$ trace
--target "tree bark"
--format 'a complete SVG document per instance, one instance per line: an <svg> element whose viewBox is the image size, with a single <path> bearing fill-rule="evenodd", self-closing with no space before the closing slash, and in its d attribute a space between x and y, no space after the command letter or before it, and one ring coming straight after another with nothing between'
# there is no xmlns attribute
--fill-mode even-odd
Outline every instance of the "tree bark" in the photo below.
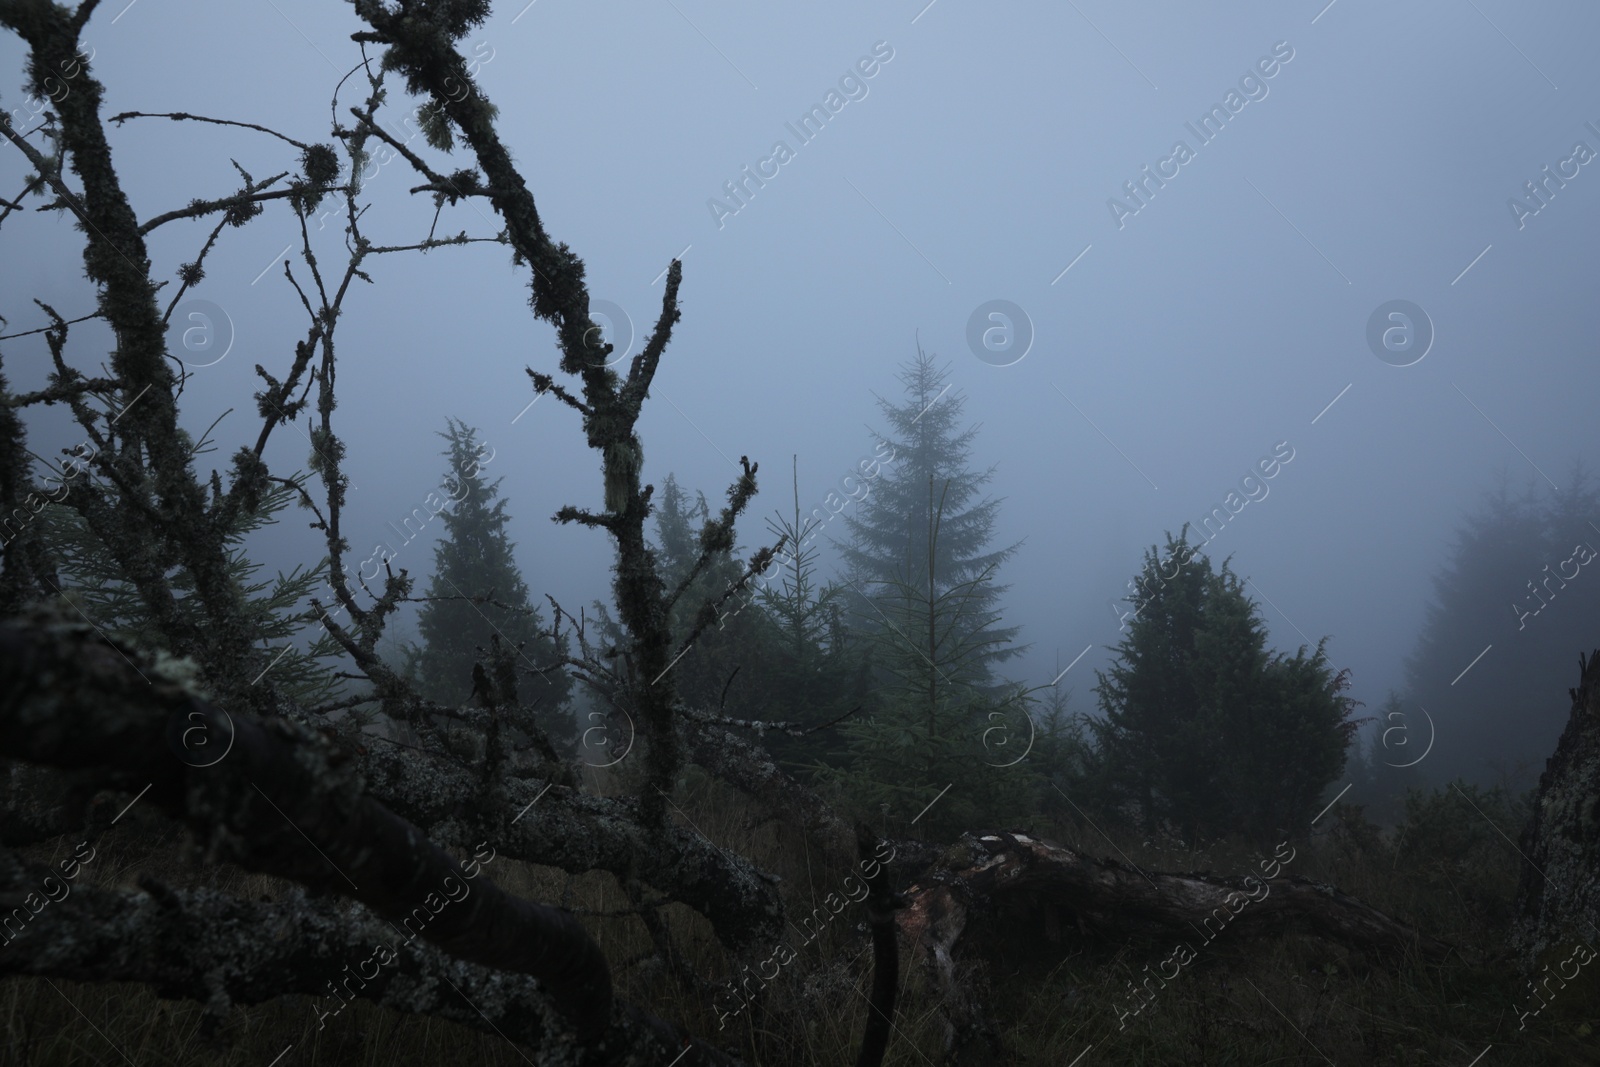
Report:
<svg viewBox="0 0 1600 1067"><path fill-rule="evenodd" d="M100 784L142 790L140 799L186 821L217 858L356 899L393 924L417 920L422 936L459 959L536 978L585 1046L601 1047L619 1019L637 1024L645 1016L625 1010L614 1016L609 968L597 945L570 913L513 897L452 859L419 829L374 800L338 750L320 736L282 717L265 722L227 716L147 659L141 669L128 652L101 640L86 628L42 618L0 624L0 756L101 774ZM76 912L43 896L13 863L4 904L36 914L54 907L46 931ZM219 755L207 750L203 767L169 749L174 727L202 730ZM83 942L58 934L37 939L39 967L59 967ZM137 907L115 894L80 894L80 906ZM102 936L120 939L107 959L135 949L140 939L116 927ZM49 973L109 980L116 968L73 973L66 967ZM203 956L192 936L174 944ZM281 982L279 992L303 988L302 978ZM164 893L170 911L189 899ZM237 937L221 939L215 951L226 952ZM217 982L214 968L204 972L207 982ZM221 936L225 922L208 932ZM216 907L254 907L237 902Z"/></svg>
<svg viewBox="0 0 1600 1067"><path fill-rule="evenodd" d="M547 1064L709 1065L737 1067L738 1061L696 1041L685 1055L684 1042L669 1026L621 1003L601 1038L588 1048L572 1042L547 986L533 978L469 964L421 940L409 940L365 909L296 893L280 901L247 901L206 889L176 890L146 878L143 893L74 886L63 897L56 870L25 866L0 849L0 901L17 907L54 875L59 888L0 953L0 972L87 982L139 982L150 986L160 997L204 1003L214 1024L230 1006L257 1004L295 993L317 998L307 1006L319 1030L340 1025L339 1015L348 1001L358 998L398 1011L441 1018L508 1039Z"/></svg>
<svg viewBox="0 0 1600 1067"><path fill-rule="evenodd" d="M1590 946L1600 944L1600 649L1586 659L1580 656L1580 685L1569 691L1572 701L1569 721L1541 777L1528 824L1521 835L1520 850L1524 858L1514 909L1513 942L1523 955L1526 971L1534 972L1548 953L1564 954L1576 941Z"/></svg>
<svg viewBox="0 0 1600 1067"><path fill-rule="evenodd" d="M901 920L901 928L919 940L954 917L1004 904L1013 915L1017 906L1052 907L1070 912L1086 929L1112 936L1213 936L1225 927L1244 937L1270 936L1296 928L1364 949L1397 954L1415 946L1428 959L1443 959L1453 947L1423 934L1327 884L1295 876L1236 878L1197 873L1176 874L1141 871L1110 859L1101 860L1022 834L963 835L956 857L946 856L905 892L912 904Z"/></svg>
<svg viewBox="0 0 1600 1067"><path fill-rule="evenodd" d="M848 854L854 842L854 830L816 792L781 769L765 747L742 738L727 728L714 725L691 724L687 728L689 732L688 747L691 760L706 771L732 785L787 819L797 820L800 827L814 836L819 843L843 856Z"/></svg>

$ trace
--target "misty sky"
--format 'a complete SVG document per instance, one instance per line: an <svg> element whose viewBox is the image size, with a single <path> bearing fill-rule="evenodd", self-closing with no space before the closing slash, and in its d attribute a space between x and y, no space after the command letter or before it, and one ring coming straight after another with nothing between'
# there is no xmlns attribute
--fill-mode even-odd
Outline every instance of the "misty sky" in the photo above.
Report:
<svg viewBox="0 0 1600 1067"><path fill-rule="evenodd" d="M1279 649L1333 635L1329 651L1371 713L1401 677L1436 572L1462 519L1497 475L1566 487L1574 457L1596 460L1595 238L1600 229L1600 77L1592 57L1600 7L1496 0L1243 4L874 2L752 7L679 0L609 3L506 3L465 43L551 234L585 259L592 295L621 307L641 335L659 314L663 269L684 256L683 315L640 424L649 481L671 473L719 506L741 454L760 462L762 492L742 530L743 555L757 548L767 514L791 507L790 456L799 453L801 506L811 508L873 449L867 427L884 427L873 394L900 401L896 370L921 344L949 364L1001 506L998 543L1026 542L1003 572L1007 618L1034 648L1010 673L1038 685L1090 648L1064 679L1081 711L1119 630L1114 608L1146 547L1209 511L1283 441L1294 456L1224 528L1209 550L1249 579ZM527 582L572 610L608 594L609 541L594 531L549 522L560 505L600 506L599 458L583 446L575 413L533 395L523 367L555 371L553 331L528 312L526 270L488 244L379 260L340 321L339 429L356 487L344 525L358 558L443 480L440 431L452 415L478 427L494 454ZM109 0L85 30L109 113L184 111L263 124L303 141L328 141L333 87L360 59L347 4L290 0L229 4ZM232 332L226 357L193 371L182 402L195 433L219 417L217 463L256 433L254 364L281 376L307 323L281 265L299 230L281 202L244 228L226 230L193 297L223 310ZM264 134L145 118L111 130L119 171L142 218L238 188L230 157L259 179L297 166L293 148ZM71 217L30 212L5 224L0 280L7 334L44 325L35 295L71 319L92 309ZM382 244L424 237L433 208L402 161L370 177L365 232ZM1431 320L1431 348L1379 358L1367 341L1373 312L1403 299ZM1031 348L978 355L967 342L973 312L997 299L1021 308ZM257 546L270 568L316 564L323 550L298 511ZM211 224L184 221L151 235L162 278L194 256ZM6 372L18 391L43 384L47 350L38 336L5 342ZM19 42L1 38L0 99L28 127ZM445 209L439 232L491 236L499 227L483 202ZM61 410L35 415L33 448L44 455L79 439ZM282 475L306 467L306 439L280 428L267 458ZM73 331L78 366L90 370L112 339L91 323ZM0 151L0 196L16 195L28 166L10 147ZM394 82L385 115L394 130L418 104ZM395 562L425 577L432 549L417 540ZM724 191L744 170L768 176L739 204ZM816 104L830 116L808 141L792 130ZM341 248L337 215L316 240L331 264ZM352 78L339 97L344 120L364 89ZM1522 641L1508 604L1502 656ZM1564 677L1550 679L1550 700L1566 706Z"/></svg>

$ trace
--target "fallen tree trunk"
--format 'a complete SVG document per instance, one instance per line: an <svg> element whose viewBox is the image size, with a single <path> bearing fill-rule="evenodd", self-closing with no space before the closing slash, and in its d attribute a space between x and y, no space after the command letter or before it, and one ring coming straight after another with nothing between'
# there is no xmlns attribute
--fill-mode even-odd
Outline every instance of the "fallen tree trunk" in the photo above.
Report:
<svg viewBox="0 0 1600 1067"><path fill-rule="evenodd" d="M831 847L842 857L854 843L854 830L817 793L781 769L764 746L745 739L723 726L693 724L687 731L689 754L694 763L763 804L769 811L796 822L803 831L814 835L820 845Z"/></svg>
<svg viewBox="0 0 1600 1067"><path fill-rule="evenodd" d="M680 1040L671 1027L613 1003L609 966L596 943L569 912L515 898L456 862L418 828L369 796L362 780L323 737L281 718L265 722L227 716L149 659L141 672L129 654L81 627L39 618L0 624L0 755L99 775L101 786L137 789L144 801L187 823L215 857L358 900L392 923L419 922L418 933L458 959L539 979L539 1002L518 1013L537 1035L548 1029L542 1005L552 1005L576 1031L577 1043L564 1033L558 1040L584 1050L584 1062L618 1062L641 1025L667 1038L656 1047L669 1049ZM78 912L55 900L41 876L27 893L21 867L8 863L0 881L0 903L26 926L50 907L39 936L28 928L15 941L40 937L31 972L111 981L118 973L64 960L61 945L83 943L60 926ZM220 753L202 765L180 758L168 747L172 724L201 731ZM138 928L111 924L103 957L152 964ZM115 912L142 907L123 893L80 894L80 906ZM192 984L151 971L148 980L187 991ZM701 1052L687 1062L720 1063L727 1059L697 1044ZM214 966L199 976L214 985L228 968ZM182 910L187 898L164 892L167 908ZM234 920L224 917L214 931L220 935ZM205 998L229 996L220 986ZM17 965L9 953L0 970ZM204 909L189 908L203 925Z"/></svg>
<svg viewBox="0 0 1600 1067"><path fill-rule="evenodd" d="M554 1006L550 990L535 979L467 963L427 943L398 937L394 927L330 897L316 898L297 893L278 901L247 901L207 889L180 890L144 878L142 893L78 886L42 906L0 951L0 973L90 982L135 982L148 985L162 998L191 1000L206 1005L207 1032L218 1026L231 1006L263 1003L291 993L315 998L307 1007L319 1031L349 1022L338 1018L349 1000L363 999L400 1012L436 1017L516 1042L547 1064L707 1064L737 1067L738 1061L698 1042L689 1056L675 1031L621 1002L599 1042L587 1048L574 1044ZM9 909L53 880L60 886L62 877L51 868L25 866L0 848L0 899Z"/></svg>
<svg viewBox="0 0 1600 1067"><path fill-rule="evenodd" d="M912 903L900 924L914 938L960 914L1003 905L1010 914L1030 904L1069 913L1086 929L1116 937L1180 935L1210 939L1226 927L1242 937L1261 937L1299 929L1356 947L1394 954L1415 948L1431 961L1444 958L1453 947L1423 934L1327 884L1295 876L1265 878L1145 872L1110 859L1095 858L1021 834L962 835L960 858L937 865L905 893Z"/></svg>
<svg viewBox="0 0 1600 1067"><path fill-rule="evenodd" d="M718 847L695 830L670 823L654 830L646 825L640 800L626 796L596 796L540 780L509 777L493 786L493 796L486 796L482 780L469 769L415 750L375 744L350 755L351 765L365 778L372 796L437 839L467 847L479 840L491 839L505 856L578 874L605 869L622 881L634 879L706 916L724 947L734 954L752 952L784 936L783 902L775 879L745 858Z"/></svg>
<svg viewBox="0 0 1600 1067"><path fill-rule="evenodd" d="M487 787L481 777L443 757L413 749L377 743L344 748L334 755L342 770L362 777L368 795L434 840L466 850L486 839L504 856L577 873L598 869L646 883L665 897L688 905L707 917L730 952L748 952L779 939L784 931L782 903L775 880L750 862L717 847L691 829L670 825L657 830L646 829L638 801L631 798L592 796L546 782L512 777ZM185 770L164 745L164 725L188 694L153 689L146 677L161 679L137 649L115 650L87 628L40 618L6 627L10 643L3 670L18 681L7 685L9 701L59 702L74 689L51 693L38 682L47 677L70 679L79 687L90 683L85 669L92 663L97 673L90 706L134 716L115 728L136 733L142 740L127 746L110 734L100 743L108 767L133 758L140 744L147 745L174 774ZM54 802L69 785L83 781L20 771L6 800L6 843L16 844L74 830L81 822ZM91 734L61 740L61 752L86 767ZM29 787L50 784L51 797L30 796Z"/></svg>
<svg viewBox="0 0 1600 1067"><path fill-rule="evenodd" d="M980 922L1003 915L1019 942L1035 942L1071 922L1082 932L1116 939L1177 937L1196 950L1227 930L1229 937L1263 937L1299 929L1358 948L1394 955L1414 950L1430 961L1444 958L1452 949L1327 884L1295 876L1237 878L1195 873L1178 874L1146 872L1110 859L1099 859L1019 833L964 835L956 848L937 855L925 847L910 867L919 871L915 883L903 892L910 905L900 916L899 925L942 993L948 1047L953 1054L976 1041L989 1045L991 1054L999 1054L998 1031L960 973L961 941ZM917 857L918 847L896 844L897 853Z"/></svg>

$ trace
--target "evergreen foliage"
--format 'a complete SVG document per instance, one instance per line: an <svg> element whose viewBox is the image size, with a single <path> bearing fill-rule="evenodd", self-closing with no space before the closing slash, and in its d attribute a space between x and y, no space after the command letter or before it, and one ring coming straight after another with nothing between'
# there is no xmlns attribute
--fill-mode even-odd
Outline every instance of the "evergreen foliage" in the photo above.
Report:
<svg viewBox="0 0 1600 1067"><path fill-rule="evenodd" d="M517 653L516 660L524 680L517 689L524 704L539 703L542 720L566 702L571 681L557 664L564 652L543 628L540 613L531 603L529 590L516 564L507 531L507 501L498 499L500 480L488 483L476 462L481 453L476 430L452 418L442 436L446 441L454 505L438 513L444 524L444 537L435 545L433 573L417 623L422 645L412 647L407 668L424 697L446 705L464 705L474 692L474 666L487 661L493 636Z"/></svg>
<svg viewBox="0 0 1600 1067"><path fill-rule="evenodd" d="M1408 789L1405 796L1405 818L1394 834L1395 861L1424 892L1455 901L1470 917L1502 929L1508 922L1518 874L1502 862L1507 851L1505 835L1527 825L1534 800L1532 791L1517 793L1498 786L1485 789L1459 779L1432 790Z"/></svg>
<svg viewBox="0 0 1600 1067"><path fill-rule="evenodd" d="M1103 716L1092 725L1111 800L1136 811L1146 831L1168 820L1192 842L1236 833L1264 842L1281 829L1306 825L1317 812L1324 789L1343 769L1347 747L1360 722L1347 718L1356 703L1344 695L1349 679L1329 666L1322 641L1309 654L1303 645L1293 656L1267 651L1265 625L1226 561L1216 572L1207 558L1192 554L1187 525L1176 540L1169 533L1164 557L1150 547L1139 580L1139 610L1108 672L1100 672L1098 690Z"/></svg>
<svg viewBox="0 0 1600 1067"><path fill-rule="evenodd" d="M927 515L922 574L879 582L872 604L882 623L868 632L869 655L881 678L873 716L842 725L848 748L848 764L818 769L823 778L837 784L861 814L890 813L899 832L948 837L974 825L1012 824L1033 811L1039 783L1032 764L1017 755L1032 732L1029 697L1019 685L991 685L988 664L996 658L995 647L1015 631L995 628L993 561L968 580L952 584L940 571L941 552L942 512L942 506Z"/></svg>
<svg viewBox="0 0 1600 1067"><path fill-rule="evenodd" d="M1105 787L1097 780L1102 767L1095 751L1090 717L1083 713L1071 711L1071 693L1061 688L1058 682L1047 687L1036 714L1037 737L1029 758L1041 775L1040 808L1042 814L1077 821L1083 814L1084 806L1105 807L1097 801L1105 794Z"/></svg>
<svg viewBox="0 0 1600 1067"><path fill-rule="evenodd" d="M673 665L678 692L689 706L706 713L765 718L760 687L755 684L760 662L760 650L772 640L771 623L758 606L734 610L741 601L733 597L720 612L717 624L706 626L690 651ZM705 566L689 581L705 549L701 536L712 520L711 508L703 493L696 493L693 502L670 472L663 482L653 513L656 521L656 553L663 581L669 592L683 586L670 610L670 627L675 648L688 638L708 601L715 601L746 569L733 555L737 546L712 546Z"/></svg>
<svg viewBox="0 0 1600 1067"><path fill-rule="evenodd" d="M958 429L964 399L947 384L949 366L941 368L918 346L916 357L903 364L899 376L906 400L897 406L879 397L879 406L889 426L886 435L872 431L875 441L890 447L895 458L854 513L844 515L850 542L839 545L856 612L863 617L865 630L883 630L905 594L903 587L926 592L930 579L934 601L957 588L965 588L970 601L958 615L947 616L960 630L951 639L966 641L982 631L984 640L964 657L961 668L973 685L993 685L993 667L1024 650L1011 644L1020 628L997 626L997 603L1008 587L991 580L998 567L1014 555L1021 542L991 551L1000 500L978 497L995 469L973 470L968 465L977 428ZM931 534L934 514L939 513L937 546ZM930 547L937 547L930 565Z"/></svg>
<svg viewBox="0 0 1600 1067"><path fill-rule="evenodd" d="M319 590L321 567L296 569L267 578L260 575L263 566L247 557L244 543L251 534L278 523L278 515L293 504L298 492L290 485L275 481L265 489L255 510L241 508L231 513L232 525L224 535L230 579L240 588L247 624L269 652L267 672L279 693L305 707L314 707L340 695L343 689L332 662L344 653L302 603ZM59 593L84 617L109 635L149 647L161 633L141 596L78 510L52 503L42 509L37 519L42 543L57 562ZM192 571L178 567L170 579L179 616L203 626L204 609L195 595ZM209 451L209 441L189 445L191 458Z"/></svg>
<svg viewBox="0 0 1600 1067"><path fill-rule="evenodd" d="M1432 782L1461 776L1481 783L1530 788L1566 722L1563 679L1570 674L1574 649L1591 647L1600 619L1600 487L1575 463L1559 491L1532 482L1520 496L1513 496L1504 476L1459 527L1451 554L1433 579L1434 596L1406 666L1406 704L1428 708L1440 727L1436 749L1418 768Z"/></svg>
<svg viewBox="0 0 1600 1067"><path fill-rule="evenodd" d="M799 723L812 730L835 722L866 703L872 683L864 650L847 628L843 587L835 582L819 583L816 576L818 551L814 545L816 520L801 515L797 456L794 462L792 518L777 512L767 520L772 541L786 545L770 572L762 576L758 596L771 625L771 640L761 677L770 699L764 718ZM838 750L844 738L835 725L798 738L781 734L768 734L766 747L790 772L824 761L828 752Z"/></svg>
<svg viewBox="0 0 1600 1067"><path fill-rule="evenodd" d="M1353 745L1345 774L1353 785L1346 799L1350 803L1363 805L1369 819L1381 826L1391 826L1404 820L1407 793L1427 784L1420 767L1430 756L1436 737L1427 715L1416 705L1407 706L1398 694L1391 691L1378 711L1377 722L1363 744L1358 737Z"/></svg>

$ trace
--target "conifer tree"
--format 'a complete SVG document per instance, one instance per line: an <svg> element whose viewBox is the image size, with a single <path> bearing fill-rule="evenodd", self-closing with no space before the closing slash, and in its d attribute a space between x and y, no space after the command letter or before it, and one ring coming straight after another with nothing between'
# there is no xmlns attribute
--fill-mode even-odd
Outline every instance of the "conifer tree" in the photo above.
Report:
<svg viewBox="0 0 1600 1067"><path fill-rule="evenodd" d="M441 436L446 439L452 506L438 513L444 524L444 537L435 545L433 573L417 623L422 644L412 650L408 667L424 696L443 704L460 705L474 693L474 666L485 662L494 636L509 650L521 649L515 658L523 679L518 690L524 704L539 703L541 719L564 704L571 682L556 664L561 651L546 631L516 563L507 531L507 501L498 499L500 479L488 483L476 460L482 455L476 430L453 418Z"/></svg>
<svg viewBox="0 0 1600 1067"><path fill-rule="evenodd" d="M1158 559L1154 546L1147 552L1135 594L1127 598L1135 606L1126 637L1116 648L1121 660L1099 677L1098 693L1104 718L1093 723L1098 757L1107 770L1107 784L1115 789L1112 800L1132 805L1139 813L1143 830L1148 833L1167 806L1165 795L1168 785L1183 773L1181 763L1187 738L1180 737L1197 713L1189 674L1208 590L1209 562L1188 560L1187 526L1177 541L1168 536L1166 553ZM1163 804L1157 805L1158 789L1163 795Z"/></svg>
<svg viewBox="0 0 1600 1067"><path fill-rule="evenodd" d="M1434 594L1406 666L1405 707L1410 715L1425 707L1439 725L1436 748L1417 768L1424 777L1439 784L1459 776L1484 784L1531 788L1566 721L1563 679L1577 651L1589 647L1600 627L1600 579L1600 489L1576 462L1558 490L1546 490L1537 482L1516 496L1504 476L1458 527L1454 547L1433 578Z"/></svg>
<svg viewBox="0 0 1600 1067"><path fill-rule="evenodd" d="M1382 826L1390 826L1404 820L1406 794L1413 789L1426 791L1428 780L1422 769L1431 755L1437 737L1422 706L1405 704L1397 693L1391 690L1378 710L1375 724L1363 744L1359 739L1352 746L1345 775L1354 784L1346 799L1349 803L1364 805L1367 818Z"/></svg>
<svg viewBox="0 0 1600 1067"><path fill-rule="evenodd" d="M1136 810L1147 832L1162 820L1171 820L1191 843L1237 833L1259 841L1313 818L1324 787L1342 771L1347 748L1359 722L1348 717L1356 702L1342 695L1349 685L1347 675L1328 666L1324 642L1291 656L1267 650L1265 624L1226 560L1219 571L1187 543L1187 525L1176 540L1168 534L1165 554L1159 557L1154 545L1147 551L1133 600L1138 610L1109 670L1098 674L1102 718L1093 723L1100 762L1120 801Z"/></svg>
<svg viewBox="0 0 1600 1067"><path fill-rule="evenodd" d="M842 767L817 768L824 779L836 783L863 815L887 809L900 832L950 836L977 825L1019 820L1033 811L1039 784L1032 765L1011 758L1024 744L1010 744L1017 732L1030 733L1028 694L1014 684L993 685L988 670L996 646L1012 632L994 626L993 562L967 581L946 585L940 573L942 513L941 506L928 516L920 581L909 574L883 583L871 604L882 624L869 632L870 656L881 677L873 716L842 725L848 744L848 763ZM917 811L937 799L934 810ZM1005 745L990 743L997 733Z"/></svg>
<svg viewBox="0 0 1600 1067"><path fill-rule="evenodd" d="M318 590L320 568L298 567L269 579L260 576L261 565L248 557L244 544L251 535L278 523L278 515L293 504L297 491L288 483L275 483L262 494L255 508L235 510L224 538L230 578L243 592L246 617L252 633L270 651L268 671L263 673L280 693L310 708L344 694L334 664L343 653L303 602ZM106 633L147 643L158 630L147 604L80 513L62 504L46 504L38 518L40 539L59 567L54 578L57 593ZM171 580L179 615L203 626L204 611L194 594L191 573L178 569ZM208 439L195 444L179 429L180 439L195 457L209 451Z"/></svg>
<svg viewBox="0 0 1600 1067"><path fill-rule="evenodd" d="M1106 810L1102 798L1104 788L1100 781L1100 765L1094 748L1089 715L1071 710L1071 692L1060 687L1060 665L1058 657L1056 683L1045 687L1035 715L1037 734L1029 759L1041 777L1040 812L1078 823L1087 813L1085 809Z"/></svg>
<svg viewBox="0 0 1600 1067"><path fill-rule="evenodd" d="M995 470L976 471L967 466L978 427L958 428L964 399L947 384L948 367L940 368L918 345L916 357L903 364L899 377L905 389L905 402L897 406L878 398L889 432L872 434L878 443L889 446L893 459L854 513L844 515L850 543L839 545L856 609L867 629L881 629L892 605L902 599L901 585L926 592L929 581L933 600L961 586L968 590L958 629L963 640L982 630L986 639L962 664L979 686L993 684L992 667L1024 650L1011 644L1019 628L996 626L998 600L1009 587L992 580L996 569L1014 554L1020 543L990 550L1000 500L978 497ZM934 514L938 513L937 551L928 565Z"/></svg>
<svg viewBox="0 0 1600 1067"><path fill-rule="evenodd" d="M737 612L725 606L716 625L705 628L691 651L675 664L678 691L692 708L739 717L769 717L752 703L759 697L751 670L759 667L759 649L770 636L770 622L759 606L753 604ZM703 550L700 535L713 516L704 494L696 492L693 502L670 472L662 483L660 497L655 506L657 554L666 589L677 589L692 572ZM734 556L734 548L714 551L706 567L678 595L671 608L671 629L676 643L684 641L699 619L703 606L721 595L745 570Z"/></svg>
<svg viewBox="0 0 1600 1067"><path fill-rule="evenodd" d="M759 600L771 623L772 638L769 653L763 660L760 683L769 696L767 719L801 723L818 731L807 736L767 735L765 745L781 763L791 770L825 761L829 752L838 750L842 740L837 727L826 727L864 705L871 682L865 651L849 632L845 618L844 587L836 582L819 583L816 575L818 551L813 542L817 519L801 516L797 461L794 457L792 517L776 512L767 520L772 542L786 546L758 587Z"/></svg>
<svg viewBox="0 0 1600 1067"><path fill-rule="evenodd" d="M772 687L765 678L769 654L778 638L776 628L755 591L761 587L759 578L740 595L722 600L713 624L705 625L688 653L672 663L677 691L687 705L701 712L777 721L783 717L771 713ZM704 549L701 534L714 519L704 493L689 494L670 471L663 480L651 507L656 526L652 547L665 589L678 591L670 610L669 624L675 646L682 643L699 623L706 604L717 602L746 569L735 557L738 546L713 549L703 568L689 581ZM606 642L616 645L625 634L606 604L594 602L595 626Z"/></svg>

